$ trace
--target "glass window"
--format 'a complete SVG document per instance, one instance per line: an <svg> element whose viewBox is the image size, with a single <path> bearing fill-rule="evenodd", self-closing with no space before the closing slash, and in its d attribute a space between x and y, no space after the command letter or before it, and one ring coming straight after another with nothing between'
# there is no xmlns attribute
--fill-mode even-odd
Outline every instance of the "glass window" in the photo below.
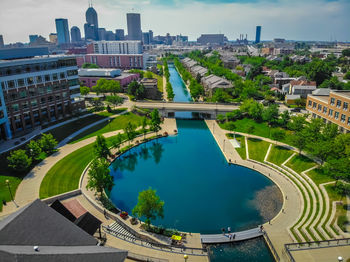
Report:
<svg viewBox="0 0 350 262"><path fill-rule="evenodd" d="M339 112L336 111L334 116L336 120L337 119L339 118Z"/></svg>
<svg viewBox="0 0 350 262"><path fill-rule="evenodd" d="M52 86L48 86L46 89L47 93L52 93Z"/></svg>
<svg viewBox="0 0 350 262"><path fill-rule="evenodd" d="M1 82L1 87L4 91L5 89L5 82Z"/></svg>
<svg viewBox="0 0 350 262"><path fill-rule="evenodd" d="M313 102L313 108L316 108L317 107L317 103L315 102Z"/></svg>
<svg viewBox="0 0 350 262"><path fill-rule="evenodd" d="M36 83L42 83L42 77L41 76L37 76L36 79Z"/></svg>
<svg viewBox="0 0 350 262"><path fill-rule="evenodd" d="M19 87L25 86L25 83L24 79L18 79L17 82Z"/></svg>
<svg viewBox="0 0 350 262"><path fill-rule="evenodd" d="M343 109L346 110L348 109L348 102L344 102L343 105Z"/></svg>
<svg viewBox="0 0 350 262"><path fill-rule="evenodd" d="M27 94L25 90L21 91L20 92L20 98L24 98L27 97Z"/></svg>
<svg viewBox="0 0 350 262"><path fill-rule="evenodd" d="M331 105L334 105L335 101L335 98L331 98Z"/></svg>
<svg viewBox="0 0 350 262"><path fill-rule="evenodd" d="M52 74L52 78L54 81L58 79L57 73L53 73L55 74Z"/></svg>
<svg viewBox="0 0 350 262"><path fill-rule="evenodd" d="M15 87L15 83L14 80L11 80L7 82L8 88L14 88Z"/></svg>
<svg viewBox="0 0 350 262"><path fill-rule="evenodd" d="M50 76L51 75L45 75L45 82L47 82L51 81Z"/></svg>
<svg viewBox="0 0 350 262"><path fill-rule="evenodd" d="M350 125L350 117L348 117L348 121L347 124Z"/></svg>
<svg viewBox="0 0 350 262"><path fill-rule="evenodd" d="M26 101L22 103L22 105L23 109L27 109L29 106L29 105L28 101Z"/></svg>
<svg viewBox="0 0 350 262"><path fill-rule="evenodd" d="M330 108L328 114L331 118L333 115L333 110L331 109Z"/></svg>
<svg viewBox="0 0 350 262"><path fill-rule="evenodd" d="M29 88L29 96L35 96L36 94L36 90L33 88Z"/></svg>
<svg viewBox="0 0 350 262"><path fill-rule="evenodd" d="M38 94L40 95L44 94L44 88L43 87L39 87L38 90Z"/></svg>
<svg viewBox="0 0 350 262"><path fill-rule="evenodd" d="M339 109L341 106L341 101L339 100L337 100L337 105L336 105Z"/></svg>
<svg viewBox="0 0 350 262"><path fill-rule="evenodd" d="M37 105L37 101L38 100L35 99L31 100L31 103L32 107L38 106Z"/></svg>
<svg viewBox="0 0 350 262"><path fill-rule="evenodd" d="M322 109L322 105L319 104L318 107L318 111L321 111Z"/></svg>
<svg viewBox="0 0 350 262"><path fill-rule="evenodd" d="M60 74L60 79L64 79L65 78L65 74L66 73L62 72Z"/></svg>
<svg viewBox="0 0 350 262"><path fill-rule="evenodd" d="M16 93L12 93L11 96L11 100L16 100L18 98L18 94Z"/></svg>
<svg viewBox="0 0 350 262"><path fill-rule="evenodd" d="M323 109L323 113L326 114L327 112L327 107L324 106Z"/></svg>
<svg viewBox="0 0 350 262"><path fill-rule="evenodd" d="M308 102L308 106L311 107L312 103L312 101L310 99ZM84 81L83 80L83 82L84 82Z"/></svg>
<svg viewBox="0 0 350 262"><path fill-rule="evenodd" d="M17 111L19 110L19 105L17 102L16 104L12 104L12 110L16 112Z"/></svg>
<svg viewBox="0 0 350 262"><path fill-rule="evenodd" d="M48 102L52 102L54 100L53 96L49 96L48 98Z"/></svg>
<svg viewBox="0 0 350 262"><path fill-rule="evenodd" d="M33 77L29 77L28 79L27 77L27 84L30 85L34 84L34 80Z"/></svg>
<svg viewBox="0 0 350 262"><path fill-rule="evenodd" d="M40 100L41 105L42 104L45 104L46 102L46 98L44 97L43 96Z"/></svg>
<svg viewBox="0 0 350 262"><path fill-rule="evenodd" d="M341 122L345 122L346 118L346 117L343 113L341 116Z"/></svg>

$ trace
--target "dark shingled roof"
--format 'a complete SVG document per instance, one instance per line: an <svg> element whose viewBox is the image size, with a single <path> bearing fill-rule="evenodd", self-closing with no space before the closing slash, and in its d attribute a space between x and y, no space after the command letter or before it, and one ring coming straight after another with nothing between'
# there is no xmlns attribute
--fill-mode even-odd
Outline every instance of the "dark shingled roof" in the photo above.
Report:
<svg viewBox="0 0 350 262"><path fill-rule="evenodd" d="M62 204L59 200L55 200L51 205L50 207L52 208L66 218L72 222L74 222L77 218Z"/></svg>
<svg viewBox="0 0 350 262"><path fill-rule="evenodd" d="M0 245L0 260L3 262L48 262L46 261L55 262L77 262L75 261L94 262L98 261L103 262L120 262L124 261L127 256L127 251L125 251L113 248L98 246L76 246L72 247L68 246L39 246L39 251L34 251L33 246L9 245Z"/></svg>
<svg viewBox="0 0 350 262"><path fill-rule="evenodd" d="M44 203L37 199L35 201L0 221L0 245L27 245L50 246L80 246L95 245L97 244L97 240L78 227Z"/></svg>
<svg viewBox="0 0 350 262"><path fill-rule="evenodd" d="M91 235L93 235L100 226L102 223L101 221L88 212L80 216L75 222L73 223L82 229L86 232Z"/></svg>

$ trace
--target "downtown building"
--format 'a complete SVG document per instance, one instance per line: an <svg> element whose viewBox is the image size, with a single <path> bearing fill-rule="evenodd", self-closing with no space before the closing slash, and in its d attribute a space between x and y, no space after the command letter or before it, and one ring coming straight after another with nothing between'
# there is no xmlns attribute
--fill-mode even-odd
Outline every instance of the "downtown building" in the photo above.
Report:
<svg viewBox="0 0 350 262"><path fill-rule="evenodd" d="M78 77L78 71L75 56L41 56L31 58L7 60L0 60L0 139L10 139L14 136L29 132L34 128L46 124L51 123L70 116L84 108L85 104L80 94L80 87Z"/></svg>
<svg viewBox="0 0 350 262"><path fill-rule="evenodd" d="M90 44L87 49L87 54L82 56L77 56L77 63L80 68L84 63L90 63L95 64L102 68L116 68L125 70L132 69L144 69L144 57L141 42L139 41L97 41Z"/></svg>
<svg viewBox="0 0 350 262"><path fill-rule="evenodd" d="M322 119L326 123L331 123L336 124L341 132L348 133L350 132L350 106L349 108L350 100L350 91L345 91L325 89L320 88L314 91L312 94L307 96L306 110L310 113L312 118L318 118Z"/></svg>

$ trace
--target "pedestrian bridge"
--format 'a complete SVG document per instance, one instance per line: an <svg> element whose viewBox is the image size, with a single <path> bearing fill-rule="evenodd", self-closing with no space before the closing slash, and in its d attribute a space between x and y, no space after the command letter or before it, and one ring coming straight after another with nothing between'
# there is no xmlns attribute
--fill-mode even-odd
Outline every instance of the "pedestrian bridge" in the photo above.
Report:
<svg viewBox="0 0 350 262"><path fill-rule="evenodd" d="M251 229L244 231L236 232L221 234L212 234L200 235L202 245L203 244L214 244L225 243L241 241L247 240L259 237L264 235L263 231L261 231L260 226L256 228ZM234 238L229 236L231 233L232 237L234 233L235 234Z"/></svg>
<svg viewBox="0 0 350 262"><path fill-rule="evenodd" d="M173 116L175 112L196 112L208 115L212 118L216 118L216 115L220 113L225 113L230 112L236 109L240 109L238 104L223 104L215 103L193 102L142 102L140 101L135 103L136 107L148 109L153 109L157 108L164 117L169 117Z"/></svg>

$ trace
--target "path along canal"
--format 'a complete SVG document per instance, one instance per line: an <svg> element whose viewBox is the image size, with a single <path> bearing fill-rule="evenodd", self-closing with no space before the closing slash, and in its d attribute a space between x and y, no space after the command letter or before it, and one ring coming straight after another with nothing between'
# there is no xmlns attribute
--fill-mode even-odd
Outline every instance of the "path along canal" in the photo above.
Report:
<svg viewBox="0 0 350 262"><path fill-rule="evenodd" d="M253 170L240 166L228 164L203 120L177 120L178 135L149 142L134 148L112 163L111 170L115 184L110 195L111 200L121 209L130 212L137 202L138 193L150 187L157 190L157 193L164 202L164 219L157 219L154 224L189 232L210 233L219 233L221 228L231 227L232 232L254 227L271 219L279 210L282 204L270 193L272 189L279 193L277 188L268 178ZM263 239L255 239L239 243L212 246L210 250L211 261L274 261ZM169 64L170 79L175 95L175 101L183 102L192 100L191 99L182 80L174 67ZM273 207L268 217L262 217L260 196L272 203Z"/></svg>

